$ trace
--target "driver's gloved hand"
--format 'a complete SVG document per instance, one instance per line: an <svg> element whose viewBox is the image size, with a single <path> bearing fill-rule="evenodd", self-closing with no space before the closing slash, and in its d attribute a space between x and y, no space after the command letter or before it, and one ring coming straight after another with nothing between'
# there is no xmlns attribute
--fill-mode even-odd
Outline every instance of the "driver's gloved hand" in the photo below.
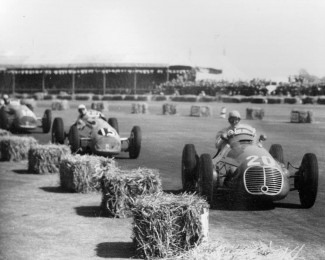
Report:
<svg viewBox="0 0 325 260"><path fill-rule="evenodd" d="M233 130L229 130L227 134L227 138L230 138L234 136L235 132Z"/></svg>

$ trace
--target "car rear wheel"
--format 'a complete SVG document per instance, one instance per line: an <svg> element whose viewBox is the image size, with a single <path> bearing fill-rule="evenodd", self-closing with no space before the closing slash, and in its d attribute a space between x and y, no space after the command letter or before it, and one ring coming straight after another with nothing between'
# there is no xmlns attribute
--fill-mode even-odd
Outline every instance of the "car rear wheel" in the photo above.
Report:
<svg viewBox="0 0 325 260"><path fill-rule="evenodd" d="M10 126L9 118L8 117L7 112L2 109L0 109L0 128L5 130L9 130Z"/></svg>
<svg viewBox="0 0 325 260"><path fill-rule="evenodd" d="M69 136L68 136L70 148L72 153L77 153L80 147L80 140L79 133L78 129L76 125L72 125L69 132Z"/></svg>
<svg viewBox="0 0 325 260"><path fill-rule="evenodd" d="M269 152L274 159L281 163L284 163L284 159L282 146L279 144L272 144L270 148Z"/></svg>
<svg viewBox="0 0 325 260"><path fill-rule="evenodd" d="M43 133L49 133L50 129L51 129L52 117L52 111L50 109L46 109L44 113L44 115L42 119L42 125Z"/></svg>
<svg viewBox="0 0 325 260"><path fill-rule="evenodd" d="M211 157L209 154L203 154L200 156L199 165L199 194L202 196L206 197L207 200L211 207L214 193L214 187L216 183L217 180L216 175L213 170L213 165Z"/></svg>
<svg viewBox="0 0 325 260"><path fill-rule="evenodd" d="M131 159L135 159L139 156L141 148L142 135L141 130L139 126L134 126L131 131L131 135L129 139L129 156Z"/></svg>
<svg viewBox="0 0 325 260"><path fill-rule="evenodd" d="M55 118L53 122L52 133L52 143L57 144L55 143L61 144L65 143L64 142L65 137L63 121L62 118Z"/></svg>
<svg viewBox="0 0 325 260"><path fill-rule="evenodd" d="M108 121L109 125L113 127L116 131L119 135L119 131L118 122L116 118L109 118Z"/></svg>
<svg viewBox="0 0 325 260"><path fill-rule="evenodd" d="M317 196L318 186L318 164L317 157L312 153L308 153L303 156L302 162L298 171L297 183L299 194L300 201L303 208L311 208L314 204Z"/></svg>
<svg viewBox="0 0 325 260"><path fill-rule="evenodd" d="M183 149L182 158L182 181L183 191L186 192L194 192L195 190L195 181L197 166L197 156L195 148L196 147L192 144L186 144Z"/></svg>

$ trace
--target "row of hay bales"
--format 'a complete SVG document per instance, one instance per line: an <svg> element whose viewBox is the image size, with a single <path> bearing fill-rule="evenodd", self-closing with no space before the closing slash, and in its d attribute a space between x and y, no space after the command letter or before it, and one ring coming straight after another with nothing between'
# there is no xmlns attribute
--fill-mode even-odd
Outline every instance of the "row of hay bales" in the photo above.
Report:
<svg viewBox="0 0 325 260"><path fill-rule="evenodd" d="M49 95L42 93L37 93L33 95L21 94L16 94L16 97L27 100L60 100L95 101L164 101L187 102L215 102L215 101L227 103L240 103L247 102L263 104L284 104L325 104L325 96L310 96L296 97L274 96L247 96L237 95L233 96L225 95L214 96L202 95L153 95L150 94L144 95L127 95L117 94L97 95L89 93L90 94L78 94L72 95L65 93L57 95Z"/></svg>
<svg viewBox="0 0 325 260"><path fill-rule="evenodd" d="M121 170L113 159L89 155L72 155L68 146L51 144L45 145L38 144L34 138L14 136L7 132L1 131L0 143L1 151L5 147L13 152L13 156L5 159L22 160L28 159L28 172L39 174L59 173L61 188L69 191L82 193L97 192L101 191L102 195L101 206L101 211L105 216L123 218L132 216L134 220L132 230L134 245L137 256L149 259L156 257L174 257L195 247L208 238L208 203L196 195L184 194L176 195L163 193L159 171L152 169L142 168L131 170ZM21 149L22 153L18 155Z"/></svg>

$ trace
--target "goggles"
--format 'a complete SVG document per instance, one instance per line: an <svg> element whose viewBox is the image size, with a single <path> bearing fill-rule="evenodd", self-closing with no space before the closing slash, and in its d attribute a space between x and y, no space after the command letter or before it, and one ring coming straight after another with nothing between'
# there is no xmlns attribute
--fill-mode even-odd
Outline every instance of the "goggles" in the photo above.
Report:
<svg viewBox="0 0 325 260"><path fill-rule="evenodd" d="M232 124L233 123L237 121L238 123L241 119L242 118L234 117L230 117L229 120Z"/></svg>

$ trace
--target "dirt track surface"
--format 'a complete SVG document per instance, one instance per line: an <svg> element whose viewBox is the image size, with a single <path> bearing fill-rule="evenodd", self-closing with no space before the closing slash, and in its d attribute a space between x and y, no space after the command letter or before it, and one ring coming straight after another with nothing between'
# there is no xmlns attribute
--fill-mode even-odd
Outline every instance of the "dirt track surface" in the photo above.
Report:
<svg viewBox="0 0 325 260"><path fill-rule="evenodd" d="M101 217L99 206L101 198L100 194L80 194L66 193L60 189L58 175L42 175L26 174L27 161L19 163L0 162L0 240L0 259L125 259L133 256L131 223L133 219L112 219ZM325 259L324 243L325 239L324 187L325 161L325 116L324 107L314 107L314 113L318 121L314 124L289 124L287 120L291 107L285 106L275 109L272 105L266 112L267 117L262 121L248 121L260 132L266 133L268 137L264 147L268 148L273 143L282 143L285 159L298 167L305 152L312 152L317 155L320 172L318 199L312 209L300 209L298 194L294 191L285 199L269 207L246 208L241 205L230 207L218 200L210 211L210 240L242 245L260 241L292 249L303 246L300 256L310 259ZM109 115L118 117L121 136L128 136L133 125L140 125L143 133L142 151L138 160L130 160L126 154L116 160L121 167L130 169L140 167L156 168L160 171L164 190L175 191L181 190L180 166L183 146L187 143L194 143L198 153L214 153L214 137L217 130L226 125L225 121L219 118L215 112L213 118L194 118L187 115L190 105L182 103L180 114L175 116L161 116L161 103L148 115L129 115L130 105L121 106L116 103ZM42 143L48 143L50 136L39 133L32 134ZM228 105L229 109L236 108L244 115L244 108L248 105ZM63 116L67 118L75 117L75 110ZM222 104L217 104L215 110L219 111ZM60 112L54 112L54 116L59 116Z"/></svg>

